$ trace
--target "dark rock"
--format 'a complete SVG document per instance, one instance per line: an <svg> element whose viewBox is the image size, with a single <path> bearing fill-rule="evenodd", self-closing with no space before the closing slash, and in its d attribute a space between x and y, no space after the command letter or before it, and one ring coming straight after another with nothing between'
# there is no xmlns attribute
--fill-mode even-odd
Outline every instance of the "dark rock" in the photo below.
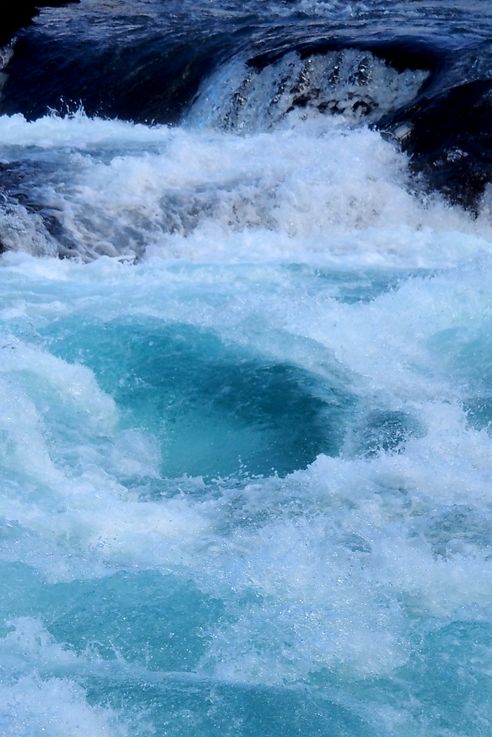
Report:
<svg viewBox="0 0 492 737"><path fill-rule="evenodd" d="M392 136L410 156L410 166L413 172L421 177L430 189L440 191L452 204L458 204L477 214L486 185L492 181L492 82L490 78L491 50L488 44L473 48L453 49L438 41L400 37L391 41L375 40L369 43L361 39L350 42L349 47L368 50L399 71L407 69L421 69L429 71L429 75L415 100L404 109L394 110L376 122L375 127L384 132L390 132ZM347 40L337 40L314 47L309 44L298 50L302 56L339 47ZM251 60L257 67L273 60L264 56Z"/></svg>
<svg viewBox="0 0 492 737"><path fill-rule="evenodd" d="M422 175L428 186L444 194L451 202L476 212L487 183L492 181L492 80L478 80L448 89L429 98L425 97L409 108L393 117L390 124L386 121L382 128L388 130L401 142L402 148L410 154L410 164L415 173Z"/></svg>
<svg viewBox="0 0 492 737"><path fill-rule="evenodd" d="M353 48L370 52L400 72L407 69L428 71L428 76L414 100L402 108L389 111L372 122L373 127L391 136L410 157L410 168L429 189L439 191L453 204L458 204L476 214L479 210L481 198L488 183L492 181L492 83L490 72L492 58L490 44L480 44L474 47L465 43L458 48L449 45L449 39L400 37L389 40L345 37L297 44L296 50L302 58L346 48ZM287 52L281 45L251 58L249 63L257 71L276 62ZM373 112L370 103L361 98L354 103L352 110L363 118ZM318 107L320 112L331 114L346 112L347 106L322 102ZM294 103L298 106L306 106L312 101L305 96ZM361 69L361 87L365 83L364 69Z"/></svg>
<svg viewBox="0 0 492 737"><path fill-rule="evenodd" d="M445 45L440 46L435 39L427 41L419 38L402 36L388 40L375 38L375 39L347 35L336 38L332 38L313 41L300 42L286 47L273 48L256 55L249 60L249 65L257 69L261 69L277 61L286 53L294 50L304 59L319 54L351 48L369 52L382 59L399 71L423 69L435 71L441 67L449 52Z"/></svg>
<svg viewBox="0 0 492 737"><path fill-rule="evenodd" d="M17 0L17 2L9 5L8 9L4 9L1 17L0 30L0 46L9 42L15 32L30 23L41 7L48 6L52 7L67 4L73 2L79 2L79 0L35 0L34 2L29 0Z"/></svg>

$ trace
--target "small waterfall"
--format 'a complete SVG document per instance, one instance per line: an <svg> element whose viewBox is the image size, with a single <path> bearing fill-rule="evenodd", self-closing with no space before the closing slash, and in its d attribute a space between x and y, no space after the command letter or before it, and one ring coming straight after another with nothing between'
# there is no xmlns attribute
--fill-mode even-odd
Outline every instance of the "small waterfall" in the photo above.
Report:
<svg viewBox="0 0 492 737"><path fill-rule="evenodd" d="M429 73L422 70L398 71L370 52L356 49L344 49L323 54L314 54L303 58L298 52L290 52L275 62L259 68L243 60L236 59L217 70L202 86L189 117L191 122L232 131L253 131L269 129L277 125L293 112L305 118L318 114L339 115L351 123L374 123L388 112L399 108L414 100Z"/></svg>

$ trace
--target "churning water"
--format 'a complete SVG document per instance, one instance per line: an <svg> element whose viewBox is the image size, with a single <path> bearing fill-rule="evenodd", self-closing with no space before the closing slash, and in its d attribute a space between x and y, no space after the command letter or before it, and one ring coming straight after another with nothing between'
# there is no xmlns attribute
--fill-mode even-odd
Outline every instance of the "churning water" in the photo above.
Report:
<svg viewBox="0 0 492 737"><path fill-rule="evenodd" d="M395 143L367 124L413 98L428 76L422 69L397 70L372 54L337 49L307 58L295 49L256 67L246 65L244 29L255 23L255 50L266 40L274 17L294 34L330 19L354 33L405 19L413 34L430 18L436 35L471 37L464 11L435 9L431 3L312 2L268 3L264 17L246 3L204 3L172 13L155 2L140 2L141 21L124 6L90 0L63 10L45 11L31 33L99 38L91 12L119 33L150 34L156 17L184 32L205 22L236 35L237 53L208 71L177 125L138 123L84 113L0 116L0 150L2 183L0 301L0 736L13 737L490 737L492 724L492 231L486 193L477 218L426 190Z"/></svg>

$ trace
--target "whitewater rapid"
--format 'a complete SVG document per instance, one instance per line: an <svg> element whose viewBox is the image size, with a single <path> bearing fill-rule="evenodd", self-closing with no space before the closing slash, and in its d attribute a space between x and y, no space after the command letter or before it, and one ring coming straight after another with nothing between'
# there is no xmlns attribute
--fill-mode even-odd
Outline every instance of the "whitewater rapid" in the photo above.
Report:
<svg viewBox="0 0 492 737"><path fill-rule="evenodd" d="M409 174L407 157L376 131L344 119L292 112L272 130L228 132L197 121L199 107L183 126L149 126L87 117L83 112L28 122L20 115L0 117L0 156L17 197L1 203L0 239L7 247L0 266L0 461L2 472L0 511L0 732L3 737L278 735L349 737L458 737L486 735L491 724L490 655L492 639L492 494L491 227L486 197L477 219L428 191Z"/></svg>
<svg viewBox="0 0 492 737"><path fill-rule="evenodd" d="M365 265L430 268L455 264L480 253L488 253L491 230L486 196L479 221L458 208L452 208L437 195L429 195L417 181L410 179L405 155L376 131L344 124L343 119L320 116L304 120L295 114L269 134L237 135L190 127L149 126L87 118L82 112L65 118L47 117L28 123L21 115L0 118L3 164L17 198L4 200L0 237L6 247L41 255L75 255L86 259L99 255L139 257L145 254L196 261L270 261L305 262L310 260L354 267Z"/></svg>

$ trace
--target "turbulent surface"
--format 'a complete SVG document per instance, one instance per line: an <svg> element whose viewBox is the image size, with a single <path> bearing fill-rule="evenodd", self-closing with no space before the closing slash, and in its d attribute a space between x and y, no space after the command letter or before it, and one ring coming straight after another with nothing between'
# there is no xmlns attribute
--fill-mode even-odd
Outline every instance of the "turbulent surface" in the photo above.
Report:
<svg viewBox="0 0 492 737"><path fill-rule="evenodd" d="M447 91L485 82L490 18L486 3L286 2L172 3L83 0L78 6L45 10L8 52L0 133L0 240L5 250L0 261L0 729L1 737L211 737L220 734L232 737L489 737L491 732L492 574L492 232L488 190L470 213L427 189L397 141L409 140L408 115L431 147L439 148L429 119ZM46 104L57 106L63 86L70 106L81 98L87 111L46 114ZM439 171L449 182L457 171L451 158ZM484 98L463 113L476 123ZM152 109L168 121L149 125ZM477 136L462 143L482 153ZM157 70L168 74L161 88L155 84ZM344 43L327 43L328 30Z"/></svg>
<svg viewBox="0 0 492 737"><path fill-rule="evenodd" d="M83 107L87 114L150 123L177 123L199 110L200 121L237 132L274 126L295 110L307 118L314 113L370 123L382 130L410 154L412 171L450 200L477 212L487 183L492 181L491 14L487 0L464 3L453 1L434 3L422 0L389 3L385 0L349 3L332 0L282 0L217 3L208 1L142 0L135 4L118 0L85 0L75 5L50 1L59 7L45 8L33 24L16 35L14 47L6 47L0 55L0 113L36 118L54 110L64 113Z"/></svg>

